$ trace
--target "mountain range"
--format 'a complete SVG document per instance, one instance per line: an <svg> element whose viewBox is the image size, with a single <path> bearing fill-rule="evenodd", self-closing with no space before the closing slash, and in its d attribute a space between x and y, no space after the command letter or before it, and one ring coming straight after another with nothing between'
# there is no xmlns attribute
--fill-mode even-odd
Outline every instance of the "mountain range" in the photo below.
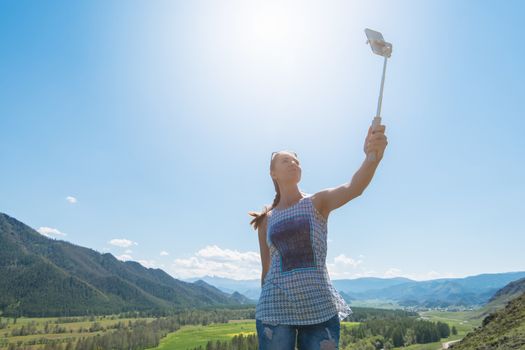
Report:
<svg viewBox="0 0 525 350"><path fill-rule="evenodd" d="M109 253L102 254L94 250L44 236L25 224L5 214L0 213L0 311L7 315L42 316L66 316L92 314L105 314L141 310L157 310L211 307L241 307L245 305L253 305L254 301L249 299L237 292L227 293L203 281L191 283L175 279L160 269L147 268L136 262L130 261L122 262Z"/></svg>
<svg viewBox="0 0 525 350"><path fill-rule="evenodd" d="M400 305L410 307L426 307L430 308L437 307L476 307L486 304L497 291L511 282L525 277L525 271L484 274L459 278L445 278L423 281L417 281L402 277L388 278L366 277L351 279L332 280L333 285L341 294L349 304L370 300L378 302L394 302ZM225 292L238 291L251 299L257 300L260 294L260 279L244 280L237 280L213 276L205 276L191 279L185 281L194 281L199 279L215 286Z"/></svg>
<svg viewBox="0 0 525 350"><path fill-rule="evenodd" d="M21 222L0 212L0 311L7 315L44 316L66 316L90 314L107 314L127 311L179 309L213 307L234 307L255 306L260 294L260 279L240 280L207 276L185 280L176 279L160 269L147 268L134 261L120 261L111 254L99 252L64 241L48 238ZM354 279L332 280L334 285L349 304L359 305L362 301L371 300L391 302L406 306L440 307L494 305L494 310L507 295L508 300L521 293L523 286L518 280L525 278L525 272L522 271L420 281L416 281L401 277L391 278L366 277ZM501 295L495 293L505 285L508 291Z"/></svg>

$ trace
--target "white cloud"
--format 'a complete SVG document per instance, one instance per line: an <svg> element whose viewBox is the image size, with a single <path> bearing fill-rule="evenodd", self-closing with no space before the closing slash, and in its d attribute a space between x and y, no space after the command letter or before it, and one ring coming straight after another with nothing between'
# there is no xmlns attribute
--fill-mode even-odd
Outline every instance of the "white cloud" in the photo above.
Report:
<svg viewBox="0 0 525 350"><path fill-rule="evenodd" d="M133 251L129 249L125 250L126 255L127 254L129 254L133 253Z"/></svg>
<svg viewBox="0 0 525 350"><path fill-rule="evenodd" d="M127 239L122 238L120 239L113 239L108 242L109 243L112 245L120 247L125 248L135 245L137 245L139 244L135 242Z"/></svg>
<svg viewBox="0 0 525 350"><path fill-rule="evenodd" d="M327 268L332 279L355 278L358 274L362 273L363 268L359 267L363 264L363 259L356 260L343 254L340 254L334 258L332 263L327 261Z"/></svg>
<svg viewBox="0 0 525 350"><path fill-rule="evenodd" d="M335 265L336 264L338 264L346 266L350 266L355 268L361 264L362 262L362 260L355 260L349 257L346 257L346 255L342 254L339 255L334 258Z"/></svg>
<svg viewBox="0 0 525 350"><path fill-rule="evenodd" d="M162 264L158 265L155 260L138 259L134 259L132 255L127 254L123 254L115 257L118 258L116 259L123 261L134 261L139 263L143 266L147 268L162 268L166 267Z"/></svg>
<svg viewBox="0 0 525 350"><path fill-rule="evenodd" d="M242 252L225 248L221 248L216 245L208 245L186 258L177 258L169 265L159 264L155 260L141 259L134 259L130 254L132 250L127 249L125 254L116 257L123 261L133 260L148 268L161 268L174 277L180 279L195 277L201 277L206 275L236 279L256 279L261 277L261 261L259 253L251 251ZM447 277L462 277L451 274L447 274L431 271L421 274L406 274L400 268L394 267L388 268L382 272L367 268L363 260L364 255L360 254L358 260L343 254L338 254L331 262L327 262L327 266L331 279L353 279L363 277L377 277L381 278L404 277L416 280L424 280ZM137 244L123 238L116 241L126 241L126 244ZM165 251L161 251L159 256L166 256L170 254Z"/></svg>
<svg viewBox="0 0 525 350"><path fill-rule="evenodd" d="M260 262L260 255L255 252L248 252L242 253L236 250L223 249L215 245L211 246L207 246L199 251L195 254L198 257L209 260L221 262L228 262L232 261L245 262Z"/></svg>
<svg viewBox="0 0 525 350"><path fill-rule="evenodd" d="M260 255L256 252L246 251L248 252L240 252L236 250L225 249L212 245L199 250L192 256L188 258L175 259L167 271L176 278L180 278L201 277L205 275L216 276L235 279L251 279L260 278L261 270L261 262Z"/></svg>
<svg viewBox="0 0 525 350"><path fill-rule="evenodd" d="M53 238L56 236L66 236L66 234L62 232L55 228L45 227L39 227L37 230L39 233L47 237Z"/></svg>
<svg viewBox="0 0 525 350"><path fill-rule="evenodd" d="M137 260L137 262L138 262L145 267L150 268L155 268L159 267L156 262L155 260Z"/></svg>
<svg viewBox="0 0 525 350"><path fill-rule="evenodd" d="M392 267L388 269L387 269L384 274L385 277L400 277L401 273L401 269L396 268Z"/></svg>
<svg viewBox="0 0 525 350"><path fill-rule="evenodd" d="M75 197L71 196L67 196L66 198L66 202L67 200L70 204L74 204L77 203L77 199Z"/></svg>
<svg viewBox="0 0 525 350"><path fill-rule="evenodd" d="M133 257L129 255L125 254L117 256L116 257L117 259L123 261L133 260Z"/></svg>

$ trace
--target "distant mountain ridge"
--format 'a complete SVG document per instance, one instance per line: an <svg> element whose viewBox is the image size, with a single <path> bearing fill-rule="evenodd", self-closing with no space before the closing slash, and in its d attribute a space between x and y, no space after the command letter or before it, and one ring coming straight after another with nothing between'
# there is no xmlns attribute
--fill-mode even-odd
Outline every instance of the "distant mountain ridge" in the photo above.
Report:
<svg viewBox="0 0 525 350"><path fill-rule="evenodd" d="M525 277L525 271L503 273L483 274L461 278L445 278L423 281L415 281L404 277L387 278L367 277L351 279L332 280L333 285L350 304L354 301L373 300L395 302L403 306L432 308L437 307L476 307L486 304L499 289L511 282ZM237 280L214 276L204 276L199 278L227 293L236 290L252 299L257 300L260 294L260 279L246 280ZM196 280L197 278L186 280L189 281Z"/></svg>
<svg viewBox="0 0 525 350"><path fill-rule="evenodd" d="M417 281L409 282L378 290L368 291L364 293L353 293L350 291L345 291L352 297L358 299L367 298L396 300L400 305L411 306L436 307L465 306L477 306L484 305L497 291L508 283L521 278L525 277L525 271L521 272L513 272L490 274L483 274L461 278L443 278L425 281Z"/></svg>
<svg viewBox="0 0 525 350"><path fill-rule="evenodd" d="M227 293L232 293L235 291L237 291L243 295L253 300L259 300L260 290L261 284L260 279L244 280L238 280L215 276L203 276L201 277L184 279L184 281L190 282L194 282L198 280L201 280L216 287L220 290Z"/></svg>
<svg viewBox="0 0 525 350"><path fill-rule="evenodd" d="M136 262L130 261L122 262L109 253L102 254L91 249L75 245L64 241L47 238L21 222L0 212L0 310L7 314L15 314L29 316L62 316L91 314L89 313L103 314L135 310L169 309L218 306L236 307L255 302L237 293L225 293L203 281L196 283L189 283L175 279L160 269L146 268Z"/></svg>
<svg viewBox="0 0 525 350"><path fill-rule="evenodd" d="M357 293L367 293L373 290L379 290L392 287L398 285L409 282L417 282L408 278L400 277L387 278L369 277L361 277L363 278L333 280L333 285L339 290L344 291L349 294Z"/></svg>

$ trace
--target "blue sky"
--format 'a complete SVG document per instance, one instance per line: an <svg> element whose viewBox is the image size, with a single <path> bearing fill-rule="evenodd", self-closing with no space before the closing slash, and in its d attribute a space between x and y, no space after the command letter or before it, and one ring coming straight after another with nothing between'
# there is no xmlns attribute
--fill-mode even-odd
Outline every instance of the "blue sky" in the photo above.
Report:
<svg viewBox="0 0 525 350"><path fill-rule="evenodd" d="M364 27L379 30L394 45L386 76L382 115L389 143L383 159L364 194L329 214L327 262L332 279L404 276L420 280L523 270L524 229L522 225L525 169L523 60L525 49L522 42L524 5L518 1L375 1L361 2L339 1L180 1L164 2L112 1L1 1L0 6L0 160L0 210L47 235L163 269L178 279L209 274L232 278L261 278L257 233L249 225L249 210L259 210L274 199L274 189L268 170L271 151L286 149L297 151L303 168L300 190L311 193L348 182L364 160L363 141L375 112L382 67L382 57L373 55L365 43Z"/></svg>

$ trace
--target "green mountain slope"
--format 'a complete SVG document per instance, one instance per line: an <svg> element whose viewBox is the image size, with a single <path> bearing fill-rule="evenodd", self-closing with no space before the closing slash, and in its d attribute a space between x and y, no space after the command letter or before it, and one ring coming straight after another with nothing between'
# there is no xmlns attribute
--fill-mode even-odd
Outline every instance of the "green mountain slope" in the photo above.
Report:
<svg viewBox="0 0 525 350"><path fill-rule="evenodd" d="M525 278L521 278L521 279L508 283L505 287L499 290L493 295L489 301L489 303L505 303L519 296L525 292Z"/></svg>
<svg viewBox="0 0 525 350"><path fill-rule="evenodd" d="M495 293L484 306L472 312L472 316L471 319L478 319L482 320L489 315L505 307L508 302L518 297L525 292L525 278L518 279L520 280L513 281L509 283Z"/></svg>
<svg viewBox="0 0 525 350"><path fill-rule="evenodd" d="M101 254L93 250L62 241L44 237L30 227L7 215L0 213L0 310L7 314L16 314L30 316L80 315L92 313L103 314L134 310L220 306L235 306L244 304L248 301L236 294L232 296L208 285L184 282L173 278L160 269L150 269L131 261L124 262L120 261L110 254Z"/></svg>
<svg viewBox="0 0 525 350"><path fill-rule="evenodd" d="M502 349L525 349L525 293L522 293L519 297L515 298L506 304L506 306L491 314L484 318L482 325L466 335L461 341L455 344L451 345L451 349L455 350L478 349Z"/></svg>
<svg viewBox="0 0 525 350"><path fill-rule="evenodd" d="M509 283L504 287L497 291L486 305L477 312L477 317L483 320L481 326L476 328L465 336L460 342L450 348L455 349L525 349L525 278L520 279Z"/></svg>

